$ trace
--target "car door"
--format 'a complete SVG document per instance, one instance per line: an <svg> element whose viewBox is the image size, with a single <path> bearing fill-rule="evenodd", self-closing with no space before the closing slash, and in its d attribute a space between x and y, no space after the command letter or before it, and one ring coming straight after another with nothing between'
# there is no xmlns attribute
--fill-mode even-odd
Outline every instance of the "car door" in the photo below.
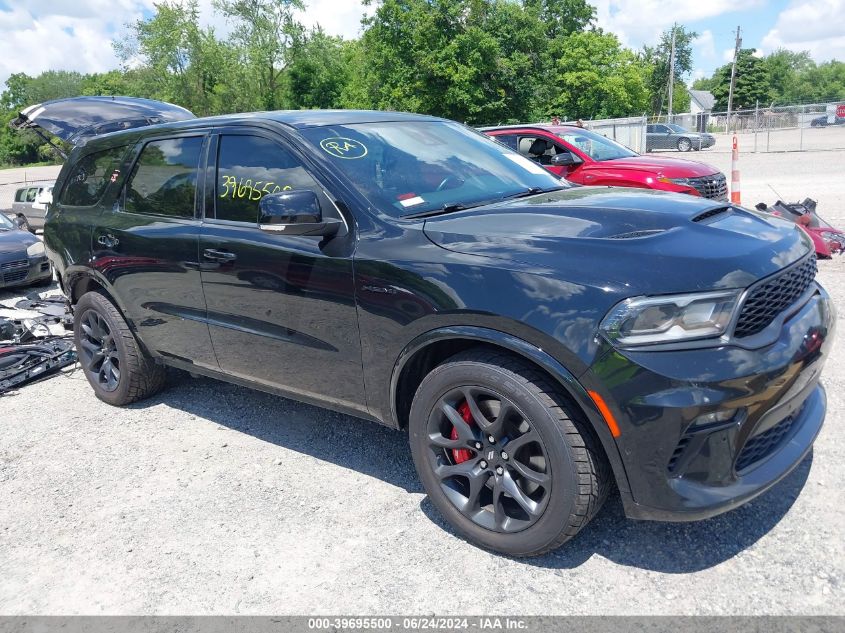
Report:
<svg viewBox="0 0 845 633"><path fill-rule="evenodd" d="M546 150L538 161L548 170L555 174L573 182L579 182L578 171L582 163L560 166L552 165L551 160L556 154L568 153L581 158L556 136L550 134L532 133L530 134L519 134L517 143L518 151L533 160L537 160L537 156L531 154L530 150L537 139L546 142Z"/></svg>
<svg viewBox="0 0 845 633"><path fill-rule="evenodd" d="M305 398L316 397L366 412L353 275L354 235L347 220L339 212L323 184L316 179L303 160L283 139L269 132L241 128L219 129L212 147L213 162L206 192L205 217L201 236L202 278L212 339L221 371ZM317 193L323 215L344 219L344 228L332 238L287 235L259 229L259 201L270 193L307 188Z"/></svg>
<svg viewBox="0 0 845 633"><path fill-rule="evenodd" d="M205 173L200 168L206 153L207 135L199 131L144 139L129 154L129 159L109 176L117 181L121 172L129 174L112 209L103 209L96 219L92 233L93 269L106 280L142 342L151 352L185 364L217 369L206 318L206 308L202 290L198 258L200 223L196 206ZM79 165L88 179L105 168L93 160Z"/></svg>
<svg viewBox="0 0 845 633"><path fill-rule="evenodd" d="M653 149L669 149L671 146L671 137L672 133L670 128L666 125L658 124L654 126Z"/></svg>

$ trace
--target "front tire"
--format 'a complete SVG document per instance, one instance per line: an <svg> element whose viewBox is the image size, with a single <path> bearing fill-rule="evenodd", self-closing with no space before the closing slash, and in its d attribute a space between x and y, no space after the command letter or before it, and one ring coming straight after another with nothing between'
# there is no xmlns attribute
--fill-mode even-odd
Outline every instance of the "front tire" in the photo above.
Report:
<svg viewBox="0 0 845 633"><path fill-rule="evenodd" d="M165 368L155 363L141 347L121 314L108 298L97 292L88 292L81 297L74 310L74 340L85 375L99 400L115 406L122 406L152 396L163 388L166 376Z"/></svg>
<svg viewBox="0 0 845 633"><path fill-rule="evenodd" d="M412 455L420 477L432 503L459 533L477 545L513 556L536 556L556 548L576 535L602 507L611 484L609 468L597 440L578 409L541 372L519 358L500 352L477 349L459 353L431 371L422 381L412 403L409 426Z"/></svg>
<svg viewBox="0 0 845 633"><path fill-rule="evenodd" d="M692 144L689 138L683 137L678 140L677 145L678 150L682 152L689 152L692 148Z"/></svg>

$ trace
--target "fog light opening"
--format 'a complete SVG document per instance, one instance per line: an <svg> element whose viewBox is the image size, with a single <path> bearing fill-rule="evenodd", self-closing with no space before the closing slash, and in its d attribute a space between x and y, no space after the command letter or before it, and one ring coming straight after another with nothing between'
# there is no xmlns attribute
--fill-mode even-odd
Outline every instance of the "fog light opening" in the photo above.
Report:
<svg viewBox="0 0 845 633"><path fill-rule="evenodd" d="M714 425L720 424L731 421L737 417L738 409L733 408L731 409L724 409L699 416L694 420L690 426L691 429L697 429Z"/></svg>

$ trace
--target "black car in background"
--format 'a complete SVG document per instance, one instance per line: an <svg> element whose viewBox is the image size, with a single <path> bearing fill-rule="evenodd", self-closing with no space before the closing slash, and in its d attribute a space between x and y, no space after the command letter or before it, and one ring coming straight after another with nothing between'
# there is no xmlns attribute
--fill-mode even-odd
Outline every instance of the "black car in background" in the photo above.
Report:
<svg viewBox="0 0 845 633"><path fill-rule="evenodd" d="M27 231L20 228L4 214L0 213L0 289L32 285L49 285L52 281L52 269L46 256L44 246L41 240Z"/></svg>
<svg viewBox="0 0 845 633"><path fill-rule="evenodd" d="M715 145L715 137L708 133L693 132L677 124L648 124L646 130L646 151L661 150L677 150L681 152L696 151L709 148Z"/></svg>
<svg viewBox="0 0 845 633"><path fill-rule="evenodd" d="M44 234L49 254L74 309L76 342L85 374L98 398L115 405L127 405L162 389L166 365L295 398L409 431L410 454L432 502L460 534L485 547L515 555L536 555L564 543L588 523L615 486L630 518L696 520L734 508L774 485L803 460L821 427L827 405L818 377L831 345L835 317L829 297L815 281L816 263L809 240L789 222L717 201L653 191L570 186L516 152L456 122L412 114L357 111L296 111L192 119L92 136L77 144L58 179ZM77 132L57 125L51 104L42 104L45 129L69 137ZM136 118L155 118L155 105L143 102ZM109 125L106 103L96 125Z"/></svg>

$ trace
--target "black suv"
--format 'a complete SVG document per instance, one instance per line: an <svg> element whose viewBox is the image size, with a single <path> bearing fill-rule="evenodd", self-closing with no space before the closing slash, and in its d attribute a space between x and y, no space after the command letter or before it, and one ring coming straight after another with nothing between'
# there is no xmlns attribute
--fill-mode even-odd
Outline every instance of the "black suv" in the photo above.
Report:
<svg viewBox="0 0 845 633"><path fill-rule="evenodd" d="M143 101L123 132L96 133L111 126L107 99L96 121L61 127L51 103L18 125L40 127L78 142L57 181L45 231L47 249L74 310L76 342L85 374L99 399L121 406L158 392L169 366L280 394L409 431L410 452L432 502L459 532L480 545L514 555L536 555L564 543L590 521L615 483L630 518L667 520L701 519L733 508L768 489L793 469L810 450L825 416L825 395L818 378L833 335L834 308L815 278L816 263L810 242L791 222L719 202L655 191L570 186L519 154L456 122L412 114L352 111L272 112L198 119L170 111L177 122L133 127L168 118Z"/></svg>

